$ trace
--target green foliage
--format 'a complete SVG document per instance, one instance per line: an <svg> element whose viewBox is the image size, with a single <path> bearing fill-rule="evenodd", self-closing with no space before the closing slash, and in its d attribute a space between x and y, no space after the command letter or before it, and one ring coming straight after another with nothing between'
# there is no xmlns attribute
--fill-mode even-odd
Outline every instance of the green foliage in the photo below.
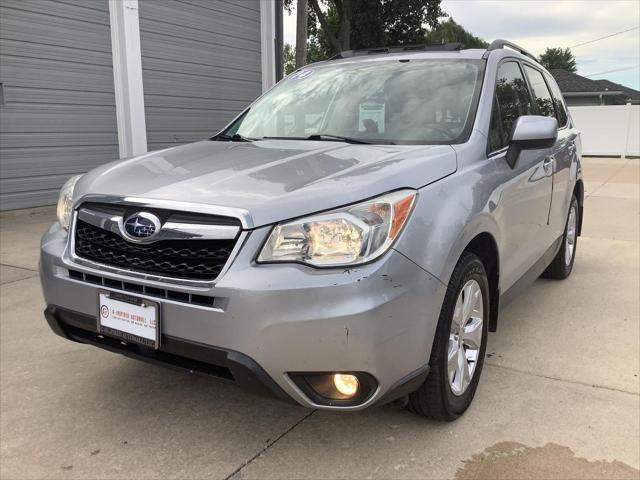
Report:
<svg viewBox="0 0 640 480"><path fill-rule="evenodd" d="M561 49L563 48L547 48L545 52L539 58L540 63L547 69L563 69L575 73L577 70L576 60L569 48Z"/></svg>
<svg viewBox="0 0 640 480"><path fill-rule="evenodd" d="M285 42L283 50L283 54L284 74L287 75L295 70L295 49L289 44Z"/></svg>
<svg viewBox="0 0 640 480"><path fill-rule="evenodd" d="M353 0L353 20L351 26L351 48L356 49L370 47L375 47L385 45L386 39L386 31L384 8L383 2L379 1L363 0Z"/></svg>
<svg viewBox="0 0 640 480"><path fill-rule="evenodd" d="M345 34L343 22L346 12L350 12L349 40L346 42L352 49L432 43L461 42L464 48L486 48L488 43L470 33L450 18L445 21L439 21L448 15L440 7L441 0L318 0L328 31L324 28L310 0L308 11L308 27L307 64L327 59L336 54L335 43L345 45L341 35ZM289 12L295 4L295 0L284 0L285 9Z"/></svg>
<svg viewBox="0 0 640 480"><path fill-rule="evenodd" d="M314 11L310 6L308 14L308 31L307 54L307 63L312 63L325 60L335 55L335 50L332 45L326 30L322 28ZM335 32L339 30L340 19L338 14L334 5L330 4L325 13L325 18L332 32Z"/></svg>
<svg viewBox="0 0 640 480"><path fill-rule="evenodd" d="M284 10L289 14L291 15L294 2L294 0L284 0L283 3Z"/></svg>
<svg viewBox="0 0 640 480"><path fill-rule="evenodd" d="M425 37L426 43L432 44L445 43L461 43L463 48L487 48L489 43L465 30L462 26L456 23L453 18L449 18L446 22L442 22L427 33Z"/></svg>
<svg viewBox="0 0 640 480"><path fill-rule="evenodd" d="M439 19L448 15L440 9L441 0L383 0L382 12L385 29L385 42L383 46L411 45L423 43L427 31L427 26L433 28L439 24ZM378 45L366 45L365 47L374 47Z"/></svg>
<svg viewBox="0 0 640 480"><path fill-rule="evenodd" d="M319 4L322 8L325 22L329 31L323 27L309 0L309 9L307 59L308 63L327 59L336 54L335 42L354 49L417 44L424 43L429 27L433 28L439 24L439 19L447 16L440 8L441 0L319 0ZM346 13L350 12L349 37L346 43L342 37L346 32L343 23ZM290 9L295 0L285 0L285 7Z"/></svg>

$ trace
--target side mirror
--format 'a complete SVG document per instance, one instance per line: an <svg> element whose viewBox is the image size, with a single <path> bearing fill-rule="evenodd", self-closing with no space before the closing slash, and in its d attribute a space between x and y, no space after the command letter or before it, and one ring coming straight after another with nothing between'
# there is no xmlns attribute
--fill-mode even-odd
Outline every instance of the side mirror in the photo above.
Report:
<svg viewBox="0 0 640 480"><path fill-rule="evenodd" d="M510 137L509 147L506 154L506 160L510 167L514 168L521 151L550 148L555 144L558 133L558 124L555 118L533 115L520 116L513 125Z"/></svg>

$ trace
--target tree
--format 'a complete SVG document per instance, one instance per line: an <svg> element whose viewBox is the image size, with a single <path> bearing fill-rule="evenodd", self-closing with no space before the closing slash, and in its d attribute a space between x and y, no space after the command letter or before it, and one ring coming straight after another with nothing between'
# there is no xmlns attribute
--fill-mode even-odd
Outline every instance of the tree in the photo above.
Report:
<svg viewBox="0 0 640 480"><path fill-rule="evenodd" d="M296 62L294 49L291 44L285 43L283 50L283 54L284 74L287 75L292 72L296 69Z"/></svg>
<svg viewBox="0 0 640 480"><path fill-rule="evenodd" d="M441 0L387 0L383 2L383 14L386 30L386 41L385 46L410 45L423 43L425 35L427 32L427 26L433 28L439 24L439 19L448 15L440 8Z"/></svg>
<svg viewBox="0 0 640 480"><path fill-rule="evenodd" d="M355 13L354 20L351 27L351 48L355 49L377 47L386 45L386 25L384 7L383 2L379 1L359 0L354 0L354 9Z"/></svg>
<svg viewBox="0 0 640 480"><path fill-rule="evenodd" d="M439 18L447 16L440 8L440 0L308 0L308 30L307 61L311 62L326 59L339 52L355 48L366 48L423 43L428 28L438 26ZM284 5L290 13L294 0L285 0Z"/></svg>
<svg viewBox="0 0 640 480"><path fill-rule="evenodd" d="M329 6L329 11L325 13L322 9L318 0L309 0L309 4L320 24L332 48L334 53L350 49L351 41L351 26L353 11L353 0L324 0ZM330 25L328 18L329 14L338 20Z"/></svg>
<svg viewBox="0 0 640 480"><path fill-rule="evenodd" d="M488 48L488 43L484 40L475 36L466 30L460 25L455 22L452 17L447 20L448 21L442 22L426 34L425 41L430 44L447 43L461 43L463 48Z"/></svg>
<svg viewBox="0 0 640 480"><path fill-rule="evenodd" d="M577 70L576 60L569 48L561 49L563 48L547 48L545 52L539 58L540 63L547 69L563 69L575 73Z"/></svg>
<svg viewBox="0 0 640 480"><path fill-rule="evenodd" d="M329 28L329 31L322 27L314 10L310 5L308 13L308 32L307 59L308 63L311 63L328 59L335 54L336 51L327 32L339 29L338 22L338 15L335 9L330 4L326 10L325 21Z"/></svg>
<svg viewBox="0 0 640 480"><path fill-rule="evenodd" d="M308 17L308 0L297 0L297 5L296 14L297 18L296 29L296 41L295 62L296 68L302 67L306 62L307 33Z"/></svg>

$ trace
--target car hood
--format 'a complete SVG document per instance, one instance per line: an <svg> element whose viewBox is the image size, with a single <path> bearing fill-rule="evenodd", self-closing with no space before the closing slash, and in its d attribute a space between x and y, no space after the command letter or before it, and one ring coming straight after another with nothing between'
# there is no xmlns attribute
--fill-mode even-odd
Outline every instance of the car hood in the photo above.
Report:
<svg viewBox="0 0 640 480"><path fill-rule="evenodd" d="M91 171L78 182L74 194L75 200L88 195L94 195L143 199L153 206L155 200L160 204L189 203L183 209L209 211L213 206L240 212L246 227L252 228L352 203L399 188L420 188L456 171L456 153L449 145L364 145L321 141L267 140L252 142L224 142L207 140L149 153L130 159L109 163Z"/></svg>

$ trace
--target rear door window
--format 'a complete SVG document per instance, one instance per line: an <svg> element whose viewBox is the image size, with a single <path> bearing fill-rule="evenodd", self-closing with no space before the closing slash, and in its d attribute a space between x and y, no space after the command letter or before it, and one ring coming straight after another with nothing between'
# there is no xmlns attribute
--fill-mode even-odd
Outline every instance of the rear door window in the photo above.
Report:
<svg viewBox="0 0 640 480"><path fill-rule="evenodd" d="M560 129L561 128L567 125L568 119L567 107L564 102L561 92L554 79L550 75L545 74L545 78L550 89L553 97L553 101L556 109L557 118Z"/></svg>
<svg viewBox="0 0 640 480"><path fill-rule="evenodd" d="M499 150L507 145L512 127L518 117L532 114L532 101L522 72L517 62L511 61L500 64L498 69L496 83L496 87L489 134L489 152Z"/></svg>
<svg viewBox="0 0 640 480"><path fill-rule="evenodd" d="M534 98L538 114L549 117L556 117L553 99L541 72L527 65L524 66L524 67L532 89L535 98Z"/></svg>

